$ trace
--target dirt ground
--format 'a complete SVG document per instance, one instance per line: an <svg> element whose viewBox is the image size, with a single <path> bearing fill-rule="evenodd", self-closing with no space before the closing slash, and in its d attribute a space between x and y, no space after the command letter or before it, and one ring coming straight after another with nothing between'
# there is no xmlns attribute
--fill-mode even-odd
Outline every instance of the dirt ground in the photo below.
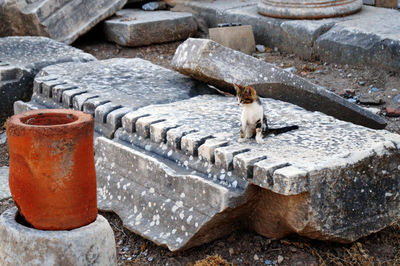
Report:
<svg viewBox="0 0 400 266"><path fill-rule="evenodd" d="M115 214L100 212L110 223L114 231L117 245L118 265L270 265L400 265L400 224L396 223L380 232L369 236L351 244L338 244L312 240L295 236L279 240L268 239L246 231L236 232L222 239L183 252L173 253L123 228L122 222ZM393 132L400 133L400 125L399 118L385 117L385 107L391 107L400 108L400 103L396 102L400 96L396 98L400 93L400 74L366 66L360 67L326 64L317 61L311 62L300 60L294 55L281 53L275 49L267 47L267 52L254 54L259 58L283 68L295 67L292 71L315 83L319 84L353 101L357 102L360 97L371 99L379 104L367 104L363 107L372 107L388 121L388 130ZM139 57L168 68L174 53L180 42L135 48L127 48L103 41L101 36L95 36L91 33L77 42L73 45L101 59L117 57ZM0 166L8 165L8 152L6 144L0 144ZM0 213L14 205L12 199L0 200ZM216 257L208 259L213 263L195 262L217 254L223 259ZM0 127L0 136L5 129Z"/></svg>

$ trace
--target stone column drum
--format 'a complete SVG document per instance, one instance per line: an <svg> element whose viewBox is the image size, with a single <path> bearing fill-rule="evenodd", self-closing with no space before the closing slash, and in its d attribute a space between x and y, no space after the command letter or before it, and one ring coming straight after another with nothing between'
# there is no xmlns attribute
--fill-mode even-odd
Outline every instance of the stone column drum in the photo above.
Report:
<svg viewBox="0 0 400 266"><path fill-rule="evenodd" d="M0 215L0 265L5 266L27 265L32 266L68 266L72 265L77 266L113 266L117 265L115 242L113 231L104 216L98 215L94 222L82 227L71 230L51 231L40 230L32 228L23 223L16 207L7 210Z"/></svg>
<svg viewBox="0 0 400 266"><path fill-rule="evenodd" d="M307 19L313 19L333 17L348 15L359 11L362 6L362 0L330 0L332 1L324 0L260 0L258 7L258 12L263 15L280 18Z"/></svg>

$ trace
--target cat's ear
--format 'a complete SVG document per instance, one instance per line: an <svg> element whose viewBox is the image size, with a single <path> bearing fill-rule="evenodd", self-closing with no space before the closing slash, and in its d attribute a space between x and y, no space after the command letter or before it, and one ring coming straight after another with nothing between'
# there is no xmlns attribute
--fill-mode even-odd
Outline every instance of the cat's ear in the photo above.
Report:
<svg viewBox="0 0 400 266"><path fill-rule="evenodd" d="M253 97L255 97L257 95L256 91L253 87L247 86L246 87L245 93L246 93L252 96Z"/></svg>
<svg viewBox="0 0 400 266"><path fill-rule="evenodd" d="M234 83L233 85L236 92L237 92L243 87L238 84Z"/></svg>

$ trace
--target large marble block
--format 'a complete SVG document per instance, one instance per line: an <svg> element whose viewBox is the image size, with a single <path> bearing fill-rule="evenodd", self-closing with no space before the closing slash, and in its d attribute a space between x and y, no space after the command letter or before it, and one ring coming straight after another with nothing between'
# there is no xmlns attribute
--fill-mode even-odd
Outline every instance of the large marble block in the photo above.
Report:
<svg viewBox="0 0 400 266"><path fill-rule="evenodd" d="M13 103L18 100L29 100L32 94L33 80L35 75L44 67L54 64L66 62L83 62L96 60L94 57L80 50L50 39L42 37L9 37L5 38L0 38L0 124L2 124L8 116L12 115L13 111Z"/></svg>
<svg viewBox="0 0 400 266"><path fill-rule="evenodd" d="M99 208L116 212L130 230L172 250L184 249L207 242L227 234L239 228L246 228L268 237L278 238L295 233L315 239L343 242L350 242L386 227L400 218L400 152L400 136L383 130L374 130L342 121L318 112L311 112L291 104L271 99L261 99L271 127L299 125L299 129L275 136L271 135L265 138L264 144L257 144L253 139L243 143L238 143L240 110L233 97L203 95L174 103L148 106L128 113L122 118L122 127L116 131L114 141L99 137L95 146L98 183Z"/></svg>

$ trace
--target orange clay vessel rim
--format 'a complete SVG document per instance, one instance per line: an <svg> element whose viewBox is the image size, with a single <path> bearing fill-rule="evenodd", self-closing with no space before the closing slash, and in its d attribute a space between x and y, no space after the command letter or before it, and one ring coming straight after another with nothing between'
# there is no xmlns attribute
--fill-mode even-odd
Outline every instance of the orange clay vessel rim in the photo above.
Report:
<svg viewBox="0 0 400 266"><path fill-rule="evenodd" d="M82 123L91 122L92 116L83 112L75 110L67 109L41 109L39 110L33 110L12 116L7 122L7 124L23 127L34 128L44 128L49 127L53 128L69 126L69 127L81 124ZM26 123L31 118L36 118L42 116L43 114L43 118L48 117L56 117L62 119L69 119L69 121L54 124L38 125Z"/></svg>

